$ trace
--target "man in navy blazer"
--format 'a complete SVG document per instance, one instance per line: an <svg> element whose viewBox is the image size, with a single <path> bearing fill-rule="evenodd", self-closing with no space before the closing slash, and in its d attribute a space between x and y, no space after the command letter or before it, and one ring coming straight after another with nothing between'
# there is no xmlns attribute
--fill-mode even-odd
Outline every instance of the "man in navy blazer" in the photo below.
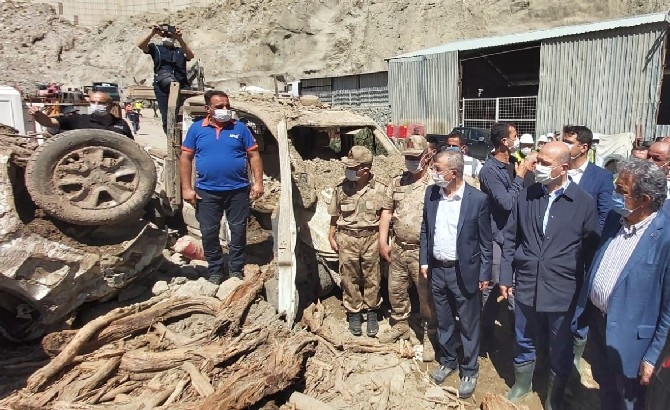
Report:
<svg viewBox="0 0 670 410"><path fill-rule="evenodd" d="M537 342L542 336L540 332L548 330L550 371L545 409L561 409L563 395L572 367L573 358L571 320L577 295L583 282L584 272L589 266L598 243L599 229L595 204L590 195L567 177L570 155L568 148L563 142L550 142L543 146L538 155L535 171L536 183L521 191L504 234L503 253L501 263L501 292L505 298L513 291L515 295L515 333L514 360L515 384L506 397L516 402L529 393L535 364Z"/></svg>
<svg viewBox="0 0 670 410"><path fill-rule="evenodd" d="M667 180L664 172L651 162L638 159L631 159L621 164L614 195L614 211L610 213L603 230L602 240L579 296L573 322L574 329L585 320L590 324L590 338L593 344L592 374L600 385L601 409L644 409L644 394L668 335L670 324L670 231L667 226L670 221L670 215L660 210L666 199Z"/></svg>
<svg viewBox="0 0 670 410"><path fill-rule="evenodd" d="M584 126L571 126L569 125L564 127L562 137L563 141L569 147L571 159L568 174L570 179L591 195L596 202L600 227L602 228L609 212L612 208L612 194L614 187L612 173L588 161L587 155L591 148L593 140L593 134L591 130Z"/></svg>
<svg viewBox="0 0 670 410"><path fill-rule="evenodd" d="M463 181L464 160L461 152L446 150L436 155L430 172L435 184L426 189L420 235L420 251L419 258L422 275L430 277L438 324L439 358L440 367L431 373L433 380L439 385L459 367L457 350L459 334L463 350L463 359L460 365L461 381L459 388L459 397L469 398L475 390L478 374L478 361L480 338L481 292L491 280L492 258L492 231L487 196ZM457 332L455 316L459 317Z"/></svg>
<svg viewBox="0 0 670 410"><path fill-rule="evenodd" d="M562 140L569 147L571 159L568 174L570 179L591 195L596 202L600 229L604 224L608 214L612 207L613 175L608 171L588 161L588 156L593 143L593 132L585 126L574 126L568 125L563 128ZM588 326L577 329L573 342L574 362L575 368L579 372L581 359L586 345L588 330Z"/></svg>

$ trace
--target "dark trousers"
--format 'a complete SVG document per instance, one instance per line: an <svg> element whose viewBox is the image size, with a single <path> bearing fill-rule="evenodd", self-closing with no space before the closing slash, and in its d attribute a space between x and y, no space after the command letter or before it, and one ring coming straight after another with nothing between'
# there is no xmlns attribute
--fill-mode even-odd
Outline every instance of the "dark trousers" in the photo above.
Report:
<svg viewBox="0 0 670 410"><path fill-rule="evenodd" d="M225 191L209 191L196 188L196 192L202 199L197 203L196 212L196 217L200 225L205 257L208 263L208 271L210 275L222 272L224 257L219 237L221 222L224 212L230 230L229 247L229 272L243 272L245 255L247 220L249 213L249 186L235 190Z"/></svg>
<svg viewBox="0 0 670 410"><path fill-rule="evenodd" d="M516 301L515 306L515 329L516 341L514 349L514 364L518 365L536 360L537 343L543 337L547 338L549 343L549 358L551 369L558 377L568 377L572 371L573 361L573 333L570 326L572 316L571 312L537 312L535 307L528 306ZM548 330L548 335L543 335L542 333Z"/></svg>
<svg viewBox="0 0 670 410"><path fill-rule="evenodd" d="M619 353L607 346L605 337L606 333L606 319L597 308L593 307L589 318L590 332L589 340L593 344L591 365L594 380L599 383L599 387L601 406L602 410L645 409L646 386L640 385L638 378L627 378L620 368L612 368L611 362L620 362ZM610 357L614 354L618 357Z"/></svg>
<svg viewBox="0 0 670 410"><path fill-rule="evenodd" d="M486 341L485 346L491 347L494 342L494 332L495 324L498 314L498 304L497 299L500 294L499 286L500 266L502 242L493 241L493 255L492 278L488 286L482 293L482 314L481 318L482 328L482 339ZM509 310L509 317L513 316L514 304L514 293L505 302Z"/></svg>
<svg viewBox="0 0 670 410"><path fill-rule="evenodd" d="M167 134L167 119L168 97L169 90L164 90L156 84L154 82L154 91L159 110L161 115L162 125L165 134Z"/></svg>
<svg viewBox="0 0 670 410"><path fill-rule="evenodd" d="M451 369L456 369L458 365L458 357L457 350L459 343L458 337L460 333L460 343L463 348L463 360L460 368L461 376L476 376L478 372L478 357L480 345L481 292L477 291L473 294L468 293L460 279L460 270L457 264L453 267L435 266L431 267L431 283L437 319L438 337L440 348L439 363ZM459 317L458 325L460 329L456 329L455 316Z"/></svg>

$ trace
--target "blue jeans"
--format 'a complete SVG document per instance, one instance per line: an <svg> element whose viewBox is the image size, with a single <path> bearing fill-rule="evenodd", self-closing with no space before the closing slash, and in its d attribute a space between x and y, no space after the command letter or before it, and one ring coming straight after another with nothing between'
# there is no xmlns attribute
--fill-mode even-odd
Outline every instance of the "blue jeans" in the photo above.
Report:
<svg viewBox="0 0 670 410"><path fill-rule="evenodd" d="M572 312L537 312L534 307L525 305L516 301L515 306L515 330L516 340L514 350L514 364L518 365L536 360L536 346L541 336L548 336L550 367L558 377L568 377L572 371L573 361L573 333L571 329ZM549 335L540 335L544 328L549 330Z"/></svg>
<svg viewBox="0 0 670 410"><path fill-rule="evenodd" d="M196 205L196 217L199 223L202 237L204 254L208 264L208 271L209 275L223 273L224 257L219 237L222 216L225 214L231 236L229 240L229 272L243 272L245 257L247 220L249 213L249 186L235 190L225 191L210 191L196 188L197 193L201 198Z"/></svg>

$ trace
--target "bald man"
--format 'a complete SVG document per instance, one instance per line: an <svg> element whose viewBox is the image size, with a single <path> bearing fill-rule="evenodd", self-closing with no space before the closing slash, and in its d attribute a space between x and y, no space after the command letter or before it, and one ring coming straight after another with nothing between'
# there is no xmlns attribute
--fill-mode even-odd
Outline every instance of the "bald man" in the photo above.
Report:
<svg viewBox="0 0 670 410"><path fill-rule="evenodd" d="M666 178L670 179L670 137L665 137L662 141L653 143L649 148L647 152L647 159L651 161L661 168L666 173ZM667 196L670 200L670 187L667 192ZM667 205L670 207L670 204Z"/></svg>
<svg viewBox="0 0 670 410"><path fill-rule="evenodd" d="M544 337L548 338L550 367L546 408L560 409L564 391L573 366L573 333L571 327L575 299L579 293L586 269L590 264L598 243L600 230L595 200L577 184L568 179L571 157L570 151L564 142L549 142L543 146L538 155L534 173L536 182L520 192L505 230L501 263L500 286L502 295L507 298L514 292L516 300L514 313L516 341L514 348L514 361L515 383L506 398L518 402L531 391L531 383L535 366L537 340Z"/></svg>
<svg viewBox="0 0 670 410"><path fill-rule="evenodd" d="M113 106L113 102L111 98L107 93L101 92L92 92L89 97L89 101L88 114L75 114L68 116L50 117L41 111L39 107L30 106L29 112L39 124L45 127L59 128L62 131L81 129L99 129L112 131L126 136L133 139L133 134L127 122L121 118L112 115L111 110Z"/></svg>

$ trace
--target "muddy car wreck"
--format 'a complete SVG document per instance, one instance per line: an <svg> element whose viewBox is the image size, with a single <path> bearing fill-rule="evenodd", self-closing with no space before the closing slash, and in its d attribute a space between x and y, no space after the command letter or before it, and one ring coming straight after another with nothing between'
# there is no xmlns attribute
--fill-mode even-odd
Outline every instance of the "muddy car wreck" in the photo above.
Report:
<svg viewBox="0 0 670 410"><path fill-rule="evenodd" d="M0 272L0 337L16 342L37 338L69 317L85 302L111 299L126 285L150 270L165 247L167 234L152 224L141 219L144 207L154 191L156 176L151 157L133 141L113 133L96 130L80 130L65 132L38 144L37 139L20 136L10 126L0 129Z"/></svg>
<svg viewBox="0 0 670 410"><path fill-rule="evenodd" d="M374 154L373 172L382 180L388 182L403 171L403 159L395 145L372 119L346 110L333 108L314 98L291 99L268 94L235 93L230 95L231 106L239 119L248 125L257 140L263 162L265 195L251 206L260 221L264 219L272 226L278 275L266 285L266 292L280 313L285 313L290 324L301 307L330 292L334 286L339 286L338 257L332 250L328 241L328 230L330 219L327 209L334 188L344 177L343 166L340 161L353 145L366 145ZM179 91L173 89L171 100L175 114L172 122L168 122L168 153L163 161L156 159L162 165L159 169L159 185L163 184L163 205L157 208L167 209L172 203L172 213L181 208L190 233L198 230L190 205L181 203L179 181L172 176L176 174L176 159L179 145L193 122L205 115L203 93L186 92L178 98ZM182 107L177 111L178 100L184 101ZM221 239L225 242L225 232L221 232ZM177 122L180 113L183 122Z"/></svg>

